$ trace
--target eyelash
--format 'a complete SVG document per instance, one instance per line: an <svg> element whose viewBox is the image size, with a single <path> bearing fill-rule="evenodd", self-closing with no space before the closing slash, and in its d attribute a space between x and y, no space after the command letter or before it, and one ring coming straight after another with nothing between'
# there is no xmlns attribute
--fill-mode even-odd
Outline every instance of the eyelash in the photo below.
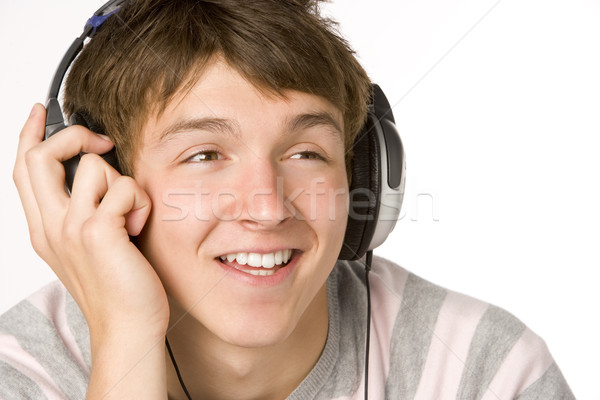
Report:
<svg viewBox="0 0 600 400"><path fill-rule="evenodd" d="M206 149L197 152L185 160L185 162L198 163L202 163L212 161L217 161L222 158L221 154L218 150L214 149ZM203 155L207 155L208 154L213 154L217 156L217 158L216 159L208 160L195 160L193 159L199 156Z"/></svg>
<svg viewBox="0 0 600 400"><path fill-rule="evenodd" d="M321 161L327 161L327 159L325 157L318 153L313 151L310 151L306 150L308 151L303 151L294 153L291 158L292 158L297 155L307 155L315 158L311 158L308 160L316 160L314 159Z"/></svg>
<svg viewBox="0 0 600 400"><path fill-rule="evenodd" d="M191 156L186 159L185 162L196 163L201 163L220 160L222 157L221 153L215 149L204 149L206 150L199 151L195 153ZM327 158L316 152L307 150L294 153L290 158L295 159L299 159L311 161L315 160L320 161L327 161ZM208 154L212 154L216 155L217 159L205 160L193 160L199 156L206 155ZM294 157L299 155L302 156L307 156L310 158L302 158Z"/></svg>

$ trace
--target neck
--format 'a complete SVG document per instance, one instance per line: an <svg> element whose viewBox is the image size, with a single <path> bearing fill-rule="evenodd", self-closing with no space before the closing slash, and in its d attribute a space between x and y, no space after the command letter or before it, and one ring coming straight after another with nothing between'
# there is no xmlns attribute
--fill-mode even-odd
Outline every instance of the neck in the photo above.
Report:
<svg viewBox="0 0 600 400"><path fill-rule="evenodd" d="M302 316L292 333L283 341L270 346L256 348L242 347L225 342L208 330L190 315L180 318L183 314L179 308L172 305L171 321L179 321L170 328L168 337L183 380L192 399L214 400L227 399L284 399L296 388L309 373L318 360L327 340L328 322L327 293L325 284ZM170 399L186 399L185 394L181 388L174 367L168 362L167 380Z"/></svg>

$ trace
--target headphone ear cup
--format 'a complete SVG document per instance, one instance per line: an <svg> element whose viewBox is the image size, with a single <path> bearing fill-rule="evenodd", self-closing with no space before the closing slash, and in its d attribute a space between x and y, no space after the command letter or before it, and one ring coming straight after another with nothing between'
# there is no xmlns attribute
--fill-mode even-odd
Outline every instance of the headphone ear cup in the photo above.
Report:
<svg viewBox="0 0 600 400"><path fill-rule="evenodd" d="M374 114L369 113L366 124L358 136L353 146L353 156L351 168L352 173L349 197L349 212L343 247L338 258L342 260L355 260L361 258L368 249L374 234L377 223L379 208L379 199L381 188L380 148L376 130L373 125Z"/></svg>
<svg viewBox="0 0 600 400"><path fill-rule="evenodd" d="M71 115L69 121L70 125L78 125L83 126L96 133L100 134L104 134L105 132L104 128L93 120L86 112L76 112ZM71 191L75 173L79 163L82 153L63 163L65 167L65 181L69 191ZM103 159L120 173L121 172L115 148L113 147L110 151L102 155L101 155Z"/></svg>

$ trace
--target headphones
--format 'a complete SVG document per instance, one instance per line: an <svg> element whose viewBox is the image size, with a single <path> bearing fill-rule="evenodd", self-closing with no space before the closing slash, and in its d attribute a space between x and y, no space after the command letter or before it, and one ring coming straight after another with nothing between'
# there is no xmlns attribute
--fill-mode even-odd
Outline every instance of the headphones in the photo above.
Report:
<svg viewBox="0 0 600 400"><path fill-rule="evenodd" d="M378 85L373 85L373 94L366 121L353 146L354 154L351 167L352 179L350 187L349 215L343 245L338 258L342 260L356 260L362 258L366 252L375 248L382 244L393 229L399 216L404 193L406 170L405 156L402 143L396 127L391 107L384 93ZM46 103L47 114L44 140L70 125L82 125L97 133L104 133L104 129L84 113L73 113L67 125L58 100L59 90L69 67L83 48L85 40L94 36L98 28L113 14L117 12L126 0L111 0L97 10L87 22L81 35L75 39L63 57L56 71L50 87ZM65 170L65 188L70 193L81 154L64 162ZM102 156L115 170L120 170L114 147L112 150Z"/></svg>
<svg viewBox="0 0 600 400"><path fill-rule="evenodd" d="M362 258L367 251L372 250L382 244L393 229L399 216L405 187L406 165L403 146L397 129L390 105L379 85L373 84L372 101L368 108L367 119L353 145L352 176L350 187L349 215L343 245L338 258L342 260L354 260Z"/></svg>
<svg viewBox="0 0 600 400"><path fill-rule="evenodd" d="M51 83L46 102L46 120L44 140L70 125L80 125L85 127L96 133L104 134L104 128L93 121L87 113L74 113L69 120L69 125L65 125L65 119L58 98L61 85L69 67L83 48L85 40L94 36L98 28L113 14L117 12L125 0L111 0L97 10L94 14L87 22L81 35L75 39L63 57L55 73ZM71 192L76 170L82 154L81 154L63 162L65 169L65 188L70 195ZM115 147L101 156L114 168L120 172L120 168L118 162Z"/></svg>

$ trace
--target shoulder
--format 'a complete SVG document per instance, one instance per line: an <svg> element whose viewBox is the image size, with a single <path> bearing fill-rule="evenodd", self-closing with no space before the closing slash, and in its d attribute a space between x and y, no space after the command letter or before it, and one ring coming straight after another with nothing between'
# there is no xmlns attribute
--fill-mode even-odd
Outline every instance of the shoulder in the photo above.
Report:
<svg viewBox="0 0 600 400"><path fill-rule="evenodd" d="M512 314L496 306L441 287L421 278L388 260L374 256L370 278L372 309L372 348L379 349L378 354L385 378L385 398L459 398L464 399L479 398L484 399L513 398L519 395L521 399L534 398L563 399L573 398L544 341ZM361 267L359 263L349 268L359 281Z"/></svg>
<svg viewBox="0 0 600 400"><path fill-rule="evenodd" d="M58 282L53 282L19 303L0 316L0 373L3 377L0 387L0 397L5 399L38 398L85 398L90 365L89 336L86 323L79 309L64 287Z"/></svg>

